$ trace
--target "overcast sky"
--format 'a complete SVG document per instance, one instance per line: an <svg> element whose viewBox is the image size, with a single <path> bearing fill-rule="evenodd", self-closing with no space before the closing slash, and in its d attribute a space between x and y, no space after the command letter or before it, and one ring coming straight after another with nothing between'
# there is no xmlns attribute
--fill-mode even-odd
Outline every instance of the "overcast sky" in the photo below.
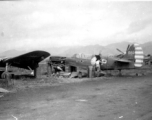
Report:
<svg viewBox="0 0 152 120"><path fill-rule="evenodd" d="M145 41L152 41L152 2L135 2L137 1L126 2L128 1L120 2L113 1L109 2L104 2L100 0L37 0L30 0L28 1L1 1L0 4L0 50L3 51L11 49L20 49L18 48L27 49L43 49L43 47L63 46L84 45L89 45L96 44L105 45L116 42L123 41L132 41L141 43Z"/></svg>

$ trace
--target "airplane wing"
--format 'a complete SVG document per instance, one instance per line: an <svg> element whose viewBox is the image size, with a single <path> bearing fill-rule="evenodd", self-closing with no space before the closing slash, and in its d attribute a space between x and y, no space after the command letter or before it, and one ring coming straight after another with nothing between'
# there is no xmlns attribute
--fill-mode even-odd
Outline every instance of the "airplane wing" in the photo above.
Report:
<svg viewBox="0 0 152 120"><path fill-rule="evenodd" d="M50 53L43 51L33 51L28 53L20 55L19 56L6 59L3 61L5 62L12 66L18 67L20 68L29 69L30 66L31 69L35 69L33 68L37 67L38 63L43 60L49 56L50 56Z"/></svg>
<svg viewBox="0 0 152 120"><path fill-rule="evenodd" d="M121 59L115 58L115 61L118 62L124 63L128 63L132 62L132 61L125 59Z"/></svg>

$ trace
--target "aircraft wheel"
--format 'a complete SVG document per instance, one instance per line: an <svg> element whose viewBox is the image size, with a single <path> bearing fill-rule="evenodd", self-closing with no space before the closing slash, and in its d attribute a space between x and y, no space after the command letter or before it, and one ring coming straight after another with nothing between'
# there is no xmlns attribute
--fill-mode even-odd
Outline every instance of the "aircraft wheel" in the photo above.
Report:
<svg viewBox="0 0 152 120"><path fill-rule="evenodd" d="M14 81L11 79L13 76L14 75L8 72L3 72L1 76L2 79L5 79L5 83L7 87L11 85L14 85Z"/></svg>
<svg viewBox="0 0 152 120"><path fill-rule="evenodd" d="M1 78L4 79L7 77L7 73L5 72L4 71L1 75Z"/></svg>
<svg viewBox="0 0 152 120"><path fill-rule="evenodd" d="M8 78L12 78L13 74L11 74L8 72L4 72L1 74L1 78L4 79Z"/></svg>
<svg viewBox="0 0 152 120"><path fill-rule="evenodd" d="M82 72L79 72L78 74L78 78L82 78Z"/></svg>

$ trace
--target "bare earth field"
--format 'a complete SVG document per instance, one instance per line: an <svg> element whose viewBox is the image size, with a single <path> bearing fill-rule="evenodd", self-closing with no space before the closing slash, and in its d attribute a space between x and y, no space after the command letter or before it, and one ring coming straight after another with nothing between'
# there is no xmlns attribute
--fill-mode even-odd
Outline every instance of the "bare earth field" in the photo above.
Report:
<svg viewBox="0 0 152 120"><path fill-rule="evenodd" d="M36 81L30 81L30 85L28 80L19 82L25 85L18 84L15 80L15 88L12 93L5 94L3 97L0 97L0 120L152 120L152 74L146 74L148 75L139 76L107 77L96 78L70 79L66 78L62 79L56 78L49 78L46 80L42 79L37 81L38 84L36 84Z"/></svg>

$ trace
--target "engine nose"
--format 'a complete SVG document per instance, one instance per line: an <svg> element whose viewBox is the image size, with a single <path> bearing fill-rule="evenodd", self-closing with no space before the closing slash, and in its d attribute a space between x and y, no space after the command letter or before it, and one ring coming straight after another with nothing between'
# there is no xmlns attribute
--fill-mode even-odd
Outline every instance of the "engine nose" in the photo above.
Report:
<svg viewBox="0 0 152 120"><path fill-rule="evenodd" d="M101 61L101 56L99 55L95 55L91 60L91 65L97 65L98 67L98 65Z"/></svg>

